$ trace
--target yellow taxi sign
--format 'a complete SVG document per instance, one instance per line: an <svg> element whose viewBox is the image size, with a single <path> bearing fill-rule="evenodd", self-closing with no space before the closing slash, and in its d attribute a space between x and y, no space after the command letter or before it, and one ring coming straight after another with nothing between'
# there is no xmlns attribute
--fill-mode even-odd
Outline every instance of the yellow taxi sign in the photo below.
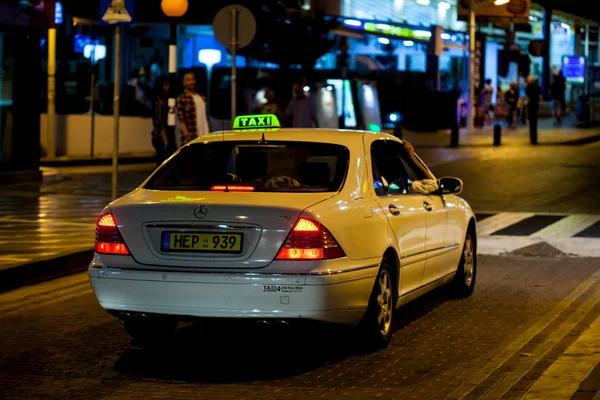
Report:
<svg viewBox="0 0 600 400"><path fill-rule="evenodd" d="M271 114L261 114L255 115L239 116L234 119L233 129L237 131L255 131L276 130L280 128L280 123L278 119L275 115Z"/></svg>

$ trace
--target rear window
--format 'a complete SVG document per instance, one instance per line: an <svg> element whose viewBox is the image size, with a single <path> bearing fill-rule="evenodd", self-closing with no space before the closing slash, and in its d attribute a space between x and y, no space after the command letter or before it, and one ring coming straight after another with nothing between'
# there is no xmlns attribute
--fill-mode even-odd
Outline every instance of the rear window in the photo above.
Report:
<svg viewBox="0 0 600 400"><path fill-rule="evenodd" d="M234 185L258 192L331 192L339 190L346 176L348 165L349 152L346 147L333 144L302 142L269 142L265 144L254 142L237 142L226 141L218 142L193 144L183 148L180 152L154 174L144 187L148 189L161 190L191 190L204 191L217 190L224 185Z"/></svg>

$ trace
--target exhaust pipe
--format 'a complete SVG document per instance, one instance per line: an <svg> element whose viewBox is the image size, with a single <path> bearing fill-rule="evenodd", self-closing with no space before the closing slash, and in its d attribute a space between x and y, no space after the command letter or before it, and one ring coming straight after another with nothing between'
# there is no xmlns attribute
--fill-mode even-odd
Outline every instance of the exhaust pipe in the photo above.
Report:
<svg viewBox="0 0 600 400"><path fill-rule="evenodd" d="M276 322L275 320L274 326L279 329L282 330L288 331L291 327L290 323L286 321L282 320L277 320Z"/></svg>
<svg viewBox="0 0 600 400"><path fill-rule="evenodd" d="M126 323L131 321L133 320L144 321L148 321L149 319L148 315L143 313L138 313L123 312L119 313L118 318L122 323Z"/></svg>
<svg viewBox="0 0 600 400"><path fill-rule="evenodd" d="M120 312L117 317L121 321L119 322L125 323L129 322L131 320L132 316L130 313L126 312Z"/></svg>

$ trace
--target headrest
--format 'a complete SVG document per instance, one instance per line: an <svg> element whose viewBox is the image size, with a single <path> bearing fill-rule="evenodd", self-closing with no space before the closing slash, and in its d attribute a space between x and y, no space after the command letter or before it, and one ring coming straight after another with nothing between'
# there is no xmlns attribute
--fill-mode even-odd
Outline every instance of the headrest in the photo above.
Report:
<svg viewBox="0 0 600 400"><path fill-rule="evenodd" d="M264 152L244 151L237 154L236 164L236 168L239 176L241 176L243 180L253 180L262 178L267 174L268 168L268 154Z"/></svg>
<svg viewBox="0 0 600 400"><path fill-rule="evenodd" d="M328 163L314 162L305 162L300 165L299 170L299 178L303 185L309 186L328 187L330 183L330 169Z"/></svg>

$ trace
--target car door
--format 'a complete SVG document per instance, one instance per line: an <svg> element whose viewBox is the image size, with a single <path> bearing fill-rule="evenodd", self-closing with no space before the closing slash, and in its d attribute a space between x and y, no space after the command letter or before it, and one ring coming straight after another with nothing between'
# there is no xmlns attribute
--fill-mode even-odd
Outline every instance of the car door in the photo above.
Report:
<svg viewBox="0 0 600 400"><path fill-rule="evenodd" d="M407 194L405 186L407 174L399 157L387 143L388 139L378 139L371 142L369 148L372 162L371 164L374 192L377 204L385 215L395 235L400 253L401 271L399 294L404 295L420 287L426 259L426 220L428 211L424 207L425 196L419 195Z"/></svg>
<svg viewBox="0 0 600 400"><path fill-rule="evenodd" d="M422 205L426 211L426 221L427 231L425 243L426 260L424 273L421 284L425 285L439 279L448 274L448 253L453 250L450 246L454 240L447 235L447 220L448 210L442 196L436 192L426 195L421 196L423 203ZM427 178L422 171L428 169L422 161L417 157L416 161L410 158L405 150L403 145L398 141L390 140L388 143L398 155L402 161L404 168L408 174L410 180L414 181L420 179Z"/></svg>

